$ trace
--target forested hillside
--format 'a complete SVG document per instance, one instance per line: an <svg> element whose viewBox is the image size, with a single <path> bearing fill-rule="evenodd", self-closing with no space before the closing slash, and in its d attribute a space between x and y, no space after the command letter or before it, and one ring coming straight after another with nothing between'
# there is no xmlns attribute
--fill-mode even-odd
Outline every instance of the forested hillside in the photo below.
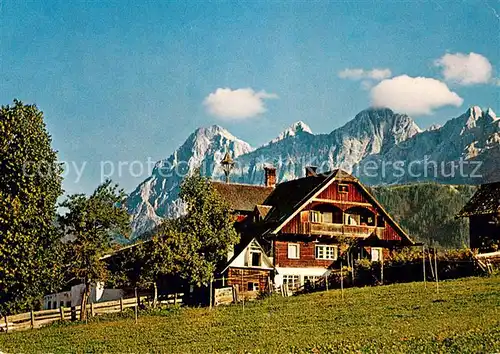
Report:
<svg viewBox="0 0 500 354"><path fill-rule="evenodd" d="M371 189L379 201L410 235L416 241L448 248L461 248L469 244L468 219L455 219L455 216L476 190L476 186L431 184L411 184L407 185L384 187L375 187Z"/></svg>

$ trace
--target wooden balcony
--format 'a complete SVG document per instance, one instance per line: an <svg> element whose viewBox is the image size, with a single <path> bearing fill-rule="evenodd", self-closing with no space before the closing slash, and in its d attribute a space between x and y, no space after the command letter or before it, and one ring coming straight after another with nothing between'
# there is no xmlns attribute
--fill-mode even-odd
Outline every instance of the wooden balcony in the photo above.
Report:
<svg viewBox="0 0 500 354"><path fill-rule="evenodd" d="M303 222L300 229L302 234L318 235L335 236L339 236L356 237L365 238L369 236L375 232L378 236L382 236L383 228L378 228L375 226L359 226L351 225L335 224L323 223Z"/></svg>

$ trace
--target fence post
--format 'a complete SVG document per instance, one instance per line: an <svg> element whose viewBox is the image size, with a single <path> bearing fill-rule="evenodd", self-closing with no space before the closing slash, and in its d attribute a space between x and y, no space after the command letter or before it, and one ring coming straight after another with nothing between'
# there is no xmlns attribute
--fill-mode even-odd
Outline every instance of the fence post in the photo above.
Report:
<svg viewBox="0 0 500 354"><path fill-rule="evenodd" d="M136 301L135 310L135 324L137 324L138 318L138 313L139 299L137 293L137 288L135 288L135 297Z"/></svg>
<svg viewBox="0 0 500 354"><path fill-rule="evenodd" d="M324 276L325 280L325 284L326 290L327 291L329 290L328 283L328 276L326 275Z"/></svg>
<svg viewBox="0 0 500 354"><path fill-rule="evenodd" d="M435 276L436 282L436 292L439 293L439 288L438 271L437 255L437 251L435 247L434 249L434 255L435 267L435 272L436 278Z"/></svg>
<svg viewBox="0 0 500 354"><path fill-rule="evenodd" d="M71 321L76 321L77 315L76 310L76 306L72 306L71 309Z"/></svg>
<svg viewBox="0 0 500 354"><path fill-rule="evenodd" d="M351 260L351 266L352 280L352 284L354 287L355 282L355 278L354 261L354 257L352 257Z"/></svg>
<svg viewBox="0 0 500 354"><path fill-rule="evenodd" d="M425 245L423 245L422 250L423 269L423 274L424 288L427 288L426 283L426 264L425 249Z"/></svg>
<svg viewBox="0 0 500 354"><path fill-rule="evenodd" d="M174 305L178 304L177 303L177 289L176 292L174 294Z"/></svg>
<svg viewBox="0 0 500 354"><path fill-rule="evenodd" d="M242 296L242 308L244 312L245 306L245 297L243 293L243 289L244 279L243 270L241 270L241 286L242 292L241 290Z"/></svg>
<svg viewBox="0 0 500 354"><path fill-rule="evenodd" d="M343 265L341 260L340 265L340 270L341 286L341 295L343 301L344 298L344 294L343 277Z"/></svg>
<svg viewBox="0 0 500 354"><path fill-rule="evenodd" d="M433 266L433 262L431 253L431 249L429 249L428 255L430 268L431 272L432 278L436 278L435 277Z"/></svg>
<svg viewBox="0 0 500 354"><path fill-rule="evenodd" d="M93 302L90 303L91 317L94 317L94 311Z"/></svg>
<svg viewBox="0 0 500 354"><path fill-rule="evenodd" d="M34 312L32 309L30 312L30 319L31 329L33 329L35 324Z"/></svg>
<svg viewBox="0 0 500 354"><path fill-rule="evenodd" d="M384 282L384 259L382 254L381 265L381 283L383 286Z"/></svg>
<svg viewBox="0 0 500 354"><path fill-rule="evenodd" d="M158 295L158 291L156 282L153 283L154 287L153 302L153 307L156 308L157 304Z"/></svg>
<svg viewBox="0 0 500 354"><path fill-rule="evenodd" d="M210 291L209 300L210 302L209 307L210 311L212 309L213 299L213 278L212 276L210 280L209 291Z"/></svg>
<svg viewBox="0 0 500 354"><path fill-rule="evenodd" d="M5 328L6 333L10 332L9 331L9 325L8 316L5 316L4 318L6 327Z"/></svg>
<svg viewBox="0 0 500 354"><path fill-rule="evenodd" d="M60 314L60 320L63 321L64 321L64 307L62 306L59 308L60 312L59 310Z"/></svg>
<svg viewBox="0 0 500 354"><path fill-rule="evenodd" d="M120 312L123 312L123 297L121 297L120 300Z"/></svg>
<svg viewBox="0 0 500 354"><path fill-rule="evenodd" d="M239 301L237 287L237 283L235 286L234 284L232 285L233 291L233 299L236 305Z"/></svg>

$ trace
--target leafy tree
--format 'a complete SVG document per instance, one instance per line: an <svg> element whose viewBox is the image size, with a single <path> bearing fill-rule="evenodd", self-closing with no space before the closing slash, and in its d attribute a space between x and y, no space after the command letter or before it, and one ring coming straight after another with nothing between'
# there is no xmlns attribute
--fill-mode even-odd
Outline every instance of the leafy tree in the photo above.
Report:
<svg viewBox="0 0 500 354"><path fill-rule="evenodd" d="M71 196L60 205L68 209L67 213L60 217L60 224L70 240L67 244L67 272L73 277L82 279L84 287L81 304L83 310L86 306L92 285L106 280L108 273L106 261L101 258L111 251L113 238L117 236L127 235L129 231L129 216L124 206L126 196L122 190L118 190L118 185L112 185L112 181L108 180L98 187L90 197L79 193ZM86 311L81 311L81 319L86 319Z"/></svg>
<svg viewBox="0 0 500 354"><path fill-rule="evenodd" d="M187 214L178 220L180 229L185 233L194 236L201 244L199 250L201 255L209 262L216 266L220 266L226 259L228 253L232 246L239 241L239 236L234 228L234 218L229 204L222 199L212 186L207 178L195 174L184 181L181 187L180 196L187 206Z"/></svg>
<svg viewBox="0 0 500 354"><path fill-rule="evenodd" d="M58 197L62 194L61 183L61 167L57 162L57 155L51 146L51 138L46 129L42 112L34 105L26 105L14 99L14 104L0 107L0 313L6 313L27 310L35 306L38 299L55 284L57 269L57 244L58 236L55 230L54 223Z"/></svg>
<svg viewBox="0 0 500 354"><path fill-rule="evenodd" d="M169 220L162 224L149 242L144 243L148 260L146 266L147 271L146 276L150 281L156 280L159 275L177 275L194 285L199 285L209 282L217 268L221 266L225 260L230 249L239 241L239 237L234 228L234 222L229 205L223 201L211 185L208 179L197 174L186 178L181 187L180 196L186 205L187 213L176 220Z"/></svg>

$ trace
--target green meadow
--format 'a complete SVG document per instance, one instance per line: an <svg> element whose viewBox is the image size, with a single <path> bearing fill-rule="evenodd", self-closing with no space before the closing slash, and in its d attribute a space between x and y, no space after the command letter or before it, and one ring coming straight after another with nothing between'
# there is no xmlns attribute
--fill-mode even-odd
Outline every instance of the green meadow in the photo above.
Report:
<svg viewBox="0 0 500 354"><path fill-rule="evenodd" d="M500 352L500 276L472 278L441 282L437 293L434 283L411 283L385 286L345 289L343 300L339 289L285 298L275 296L245 304L214 308L169 308L141 312L136 325L132 313L98 317L87 323L65 323L35 330L0 335L0 351L7 353L186 353L301 353L366 352L394 353L421 352L434 353L443 352L487 353Z"/></svg>

